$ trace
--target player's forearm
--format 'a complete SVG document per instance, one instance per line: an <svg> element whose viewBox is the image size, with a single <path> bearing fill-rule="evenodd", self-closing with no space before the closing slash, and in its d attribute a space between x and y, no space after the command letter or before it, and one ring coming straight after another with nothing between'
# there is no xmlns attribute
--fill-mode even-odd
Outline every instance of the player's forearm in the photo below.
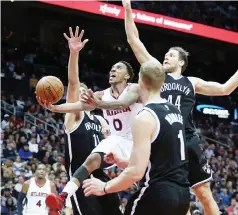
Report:
<svg viewBox="0 0 238 215"><path fill-rule="evenodd" d="M237 71L223 86L223 88L225 95L228 95L232 93L238 86L238 69Z"/></svg>
<svg viewBox="0 0 238 215"><path fill-rule="evenodd" d="M71 54L70 52L70 55L68 65L68 80L70 85L74 85L79 84L79 73L78 75L79 71L78 66L79 53L72 52Z"/></svg>
<svg viewBox="0 0 238 215"><path fill-rule="evenodd" d="M129 188L135 183L141 179L136 172L136 168L134 167L128 167L117 177L113 179L108 182L107 181L106 189L105 189L107 193L113 193L128 189Z"/></svg>
<svg viewBox="0 0 238 215"><path fill-rule="evenodd" d="M125 27L127 38L127 39L129 43L133 41L133 39L138 38L139 38L139 33L135 24L133 17L132 9L130 8L126 8L125 11Z"/></svg>
<svg viewBox="0 0 238 215"><path fill-rule="evenodd" d="M81 111L87 111L91 110L90 111L94 109L94 108L87 105L81 102L78 102L74 103L67 103L59 105L55 105L52 109L51 111L61 113L73 113Z"/></svg>
<svg viewBox="0 0 238 215"><path fill-rule="evenodd" d="M124 102L118 101L111 102L104 101L100 101L97 106L97 108L109 110L120 110L126 107L129 107L125 105L128 105L123 103Z"/></svg>

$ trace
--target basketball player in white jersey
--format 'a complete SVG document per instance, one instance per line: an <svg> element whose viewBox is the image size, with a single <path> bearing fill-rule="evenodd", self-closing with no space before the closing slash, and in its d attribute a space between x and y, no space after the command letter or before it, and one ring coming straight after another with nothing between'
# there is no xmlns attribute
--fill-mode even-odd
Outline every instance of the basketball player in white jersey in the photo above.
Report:
<svg viewBox="0 0 238 215"><path fill-rule="evenodd" d="M111 136L101 141L97 147L92 152L81 166L74 172L73 177L67 184L60 196L53 199L54 203L54 207L61 211L65 202L67 197L71 197L78 189L82 184L83 181L88 178L91 173L95 170L103 167L104 156L111 153L115 154L122 160L128 160L133 146L131 130L132 121L138 112L143 108L142 104L137 103L136 99L133 105L125 107L126 108L121 107L121 110L108 110L104 111L104 117L108 120ZM103 106L97 106L97 108L105 108L113 101L124 96L128 90L132 91L136 85L127 83L132 79L134 74L131 65L125 61L121 61L113 65L109 74L109 82L112 86L104 91L94 93L96 98L103 101ZM80 101L73 103L67 103L60 105L54 105L50 104L46 101L40 104L53 112L66 113L74 113L80 111L85 110L85 104Z"/></svg>
<svg viewBox="0 0 238 215"><path fill-rule="evenodd" d="M56 193L56 187L54 183L47 179L46 178L46 166L43 164L39 164L37 167L36 171L35 176L30 179L23 184L22 191L19 193L17 205L18 211L18 215L48 215L49 212L46 206L45 201L47 196L52 193Z"/></svg>

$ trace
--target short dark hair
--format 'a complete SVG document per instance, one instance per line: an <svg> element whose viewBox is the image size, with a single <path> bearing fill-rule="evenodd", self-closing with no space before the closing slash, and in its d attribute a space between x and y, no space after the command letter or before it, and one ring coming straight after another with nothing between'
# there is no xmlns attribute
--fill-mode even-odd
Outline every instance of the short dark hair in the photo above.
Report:
<svg viewBox="0 0 238 215"><path fill-rule="evenodd" d="M186 69L188 65L188 60L189 52L188 52L184 49L181 47L171 47L170 50L174 50L178 51L179 55L179 59L184 61L184 65L182 67L182 72L181 70L182 74Z"/></svg>
<svg viewBox="0 0 238 215"><path fill-rule="evenodd" d="M128 80L128 82L131 82L133 80L134 76L134 71L130 63L129 63L125 61L120 61L120 63L123 63L127 68L128 73L130 77Z"/></svg>

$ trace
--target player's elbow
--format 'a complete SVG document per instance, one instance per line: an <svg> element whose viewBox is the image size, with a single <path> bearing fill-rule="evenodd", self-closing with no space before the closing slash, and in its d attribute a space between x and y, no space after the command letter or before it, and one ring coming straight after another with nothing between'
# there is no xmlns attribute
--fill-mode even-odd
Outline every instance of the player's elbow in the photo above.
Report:
<svg viewBox="0 0 238 215"><path fill-rule="evenodd" d="M223 96L227 96L231 94L231 93L228 88L227 90L223 85L221 88L221 95Z"/></svg>
<svg viewBox="0 0 238 215"><path fill-rule="evenodd" d="M135 183L139 181L143 178L144 174L144 172L139 169L137 169L133 172L132 181L133 179L133 183Z"/></svg>

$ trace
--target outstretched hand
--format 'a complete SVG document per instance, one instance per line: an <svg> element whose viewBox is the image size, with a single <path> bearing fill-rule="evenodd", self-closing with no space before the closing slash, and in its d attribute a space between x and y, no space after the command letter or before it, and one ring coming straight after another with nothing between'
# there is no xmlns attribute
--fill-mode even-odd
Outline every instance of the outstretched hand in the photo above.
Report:
<svg viewBox="0 0 238 215"><path fill-rule="evenodd" d="M55 106L53 105L49 102L45 100L42 100L40 97L36 96L36 98L39 104L43 107L53 112L54 112Z"/></svg>
<svg viewBox="0 0 238 215"><path fill-rule="evenodd" d="M99 104L100 101L94 96L94 92L90 89L88 90L87 91L82 93L81 96L80 100L84 103L85 103L96 108Z"/></svg>
<svg viewBox="0 0 238 215"><path fill-rule="evenodd" d="M130 9L131 7L131 0L122 0L123 7L126 9Z"/></svg>
<svg viewBox="0 0 238 215"><path fill-rule="evenodd" d="M68 37L66 33L63 34L66 39L67 39L70 51L73 53L78 53L82 48L83 50L83 48L88 41L88 39L83 40L83 41L82 43L82 38L84 34L84 30L83 29L78 37L79 32L79 28L77 25L75 32L75 33L74 35L71 27L69 27L69 29L70 37Z"/></svg>

